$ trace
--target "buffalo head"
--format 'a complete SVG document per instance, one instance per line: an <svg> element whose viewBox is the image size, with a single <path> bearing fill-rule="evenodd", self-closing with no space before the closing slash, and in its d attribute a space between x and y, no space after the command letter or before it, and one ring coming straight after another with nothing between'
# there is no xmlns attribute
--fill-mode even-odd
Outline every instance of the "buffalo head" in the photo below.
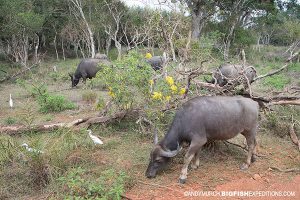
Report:
<svg viewBox="0 0 300 200"><path fill-rule="evenodd" d="M179 144L177 149L172 151L168 150L164 150L158 143L153 149L150 155L150 162L146 171L146 174L147 178L154 178L158 172L164 169L167 165L170 159L171 158L177 155L180 149Z"/></svg>
<svg viewBox="0 0 300 200"><path fill-rule="evenodd" d="M77 79L73 74L72 76L69 72L69 75L71 78L72 87L74 87L79 83L79 79Z"/></svg>

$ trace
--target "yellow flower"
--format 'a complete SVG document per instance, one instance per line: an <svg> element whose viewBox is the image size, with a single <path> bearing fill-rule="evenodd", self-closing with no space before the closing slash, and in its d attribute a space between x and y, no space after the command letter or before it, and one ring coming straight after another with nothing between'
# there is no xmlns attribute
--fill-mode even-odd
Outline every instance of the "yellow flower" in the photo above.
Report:
<svg viewBox="0 0 300 200"><path fill-rule="evenodd" d="M152 86L154 84L154 80L150 79L152 80L149 80L149 84Z"/></svg>
<svg viewBox="0 0 300 200"><path fill-rule="evenodd" d="M165 99L166 101L170 101L171 97L172 96L166 96Z"/></svg>
<svg viewBox="0 0 300 200"><path fill-rule="evenodd" d="M185 94L186 90L185 88L181 88L179 92L180 96L181 95Z"/></svg>
<svg viewBox="0 0 300 200"><path fill-rule="evenodd" d="M146 53L145 58L148 59L152 58L152 57L151 53Z"/></svg>
<svg viewBox="0 0 300 200"><path fill-rule="evenodd" d="M158 99L156 100L160 99L161 100L163 95L162 94L161 92L153 92L152 98L154 99Z"/></svg>
<svg viewBox="0 0 300 200"><path fill-rule="evenodd" d="M176 93L177 91L177 86L175 85L171 85L171 87L170 87L173 93Z"/></svg>
<svg viewBox="0 0 300 200"><path fill-rule="evenodd" d="M174 85L174 81L172 77L170 76L166 76L166 81L170 86Z"/></svg>
<svg viewBox="0 0 300 200"><path fill-rule="evenodd" d="M109 91L108 95L109 93L109 97L110 96L113 98L115 98L116 95L115 94L113 91Z"/></svg>

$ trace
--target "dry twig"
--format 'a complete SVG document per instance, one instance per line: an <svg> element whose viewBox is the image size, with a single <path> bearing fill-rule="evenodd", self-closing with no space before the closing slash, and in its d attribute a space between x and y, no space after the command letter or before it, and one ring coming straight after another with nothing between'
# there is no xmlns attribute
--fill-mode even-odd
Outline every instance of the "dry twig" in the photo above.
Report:
<svg viewBox="0 0 300 200"><path fill-rule="evenodd" d="M284 169L283 169L276 167L272 166L271 168L270 166L270 169L275 170L282 172L300 172L300 169L298 168Z"/></svg>

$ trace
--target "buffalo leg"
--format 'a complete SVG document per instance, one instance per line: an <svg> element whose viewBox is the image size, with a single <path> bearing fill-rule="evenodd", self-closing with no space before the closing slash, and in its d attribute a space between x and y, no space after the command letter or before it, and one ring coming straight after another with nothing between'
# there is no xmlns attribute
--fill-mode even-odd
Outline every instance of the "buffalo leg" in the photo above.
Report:
<svg viewBox="0 0 300 200"><path fill-rule="evenodd" d="M195 155L207 141L207 139L205 138L193 138L189 148L184 158L184 163L179 180L180 183L184 184L186 182L187 176L188 167L190 163L194 157Z"/></svg>
<svg viewBox="0 0 300 200"><path fill-rule="evenodd" d="M252 160L253 163L255 160L255 155L254 155L257 142L256 141L255 134L256 136L256 129L254 129L250 131L246 131L242 133L245 137L247 142L248 148L248 153L246 163L243 163L240 168L240 169L244 170L248 168L250 165Z"/></svg>
<svg viewBox="0 0 300 200"><path fill-rule="evenodd" d="M200 153L202 149L200 148L195 155L193 161L192 159L191 168L193 169L197 169L199 167L200 163Z"/></svg>

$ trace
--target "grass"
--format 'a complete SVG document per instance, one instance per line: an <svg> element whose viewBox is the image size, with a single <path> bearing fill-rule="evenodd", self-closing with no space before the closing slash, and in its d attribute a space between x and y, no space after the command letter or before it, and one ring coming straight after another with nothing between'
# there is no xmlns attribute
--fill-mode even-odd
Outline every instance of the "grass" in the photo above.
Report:
<svg viewBox="0 0 300 200"><path fill-rule="evenodd" d="M277 90L282 90L285 86L291 82L291 78L286 76L287 75L277 74L279 75L270 76L272 77L267 77L262 81L265 86L268 86Z"/></svg>

